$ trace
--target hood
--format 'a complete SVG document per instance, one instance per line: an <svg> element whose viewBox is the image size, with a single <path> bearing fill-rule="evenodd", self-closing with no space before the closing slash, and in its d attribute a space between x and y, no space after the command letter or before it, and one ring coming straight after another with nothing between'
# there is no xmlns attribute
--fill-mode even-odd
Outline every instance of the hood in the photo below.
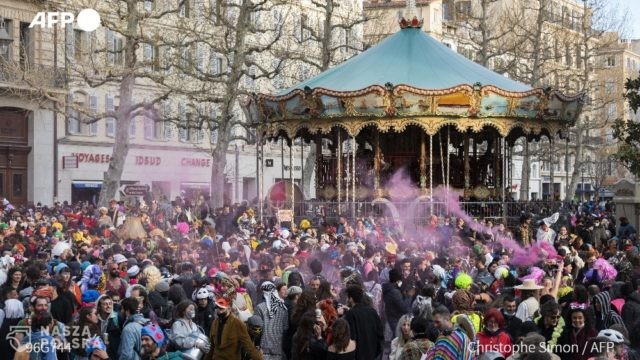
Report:
<svg viewBox="0 0 640 360"><path fill-rule="evenodd" d="M604 291L599 293L594 296L594 301L598 302L601 306L601 313L600 315L601 319L604 319L606 315L610 312L611 308L611 299L610 295L608 291Z"/></svg>
<svg viewBox="0 0 640 360"><path fill-rule="evenodd" d="M395 284L387 282L387 283L382 284L382 288L383 294L386 294L395 290L399 291L399 289Z"/></svg>

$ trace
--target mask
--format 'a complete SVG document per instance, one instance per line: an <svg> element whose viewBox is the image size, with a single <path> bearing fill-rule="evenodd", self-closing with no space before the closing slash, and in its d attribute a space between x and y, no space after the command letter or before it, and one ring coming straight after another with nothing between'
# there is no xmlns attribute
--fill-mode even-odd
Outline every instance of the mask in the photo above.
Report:
<svg viewBox="0 0 640 360"><path fill-rule="evenodd" d="M381 257L379 256L375 256L373 260L374 265L375 264L379 264L381 261Z"/></svg>
<svg viewBox="0 0 640 360"><path fill-rule="evenodd" d="M398 281L397 283L398 287L401 287L402 285L402 281Z"/></svg>
<svg viewBox="0 0 640 360"><path fill-rule="evenodd" d="M186 312L186 316L188 319L192 319L195 318L195 311L188 311Z"/></svg>

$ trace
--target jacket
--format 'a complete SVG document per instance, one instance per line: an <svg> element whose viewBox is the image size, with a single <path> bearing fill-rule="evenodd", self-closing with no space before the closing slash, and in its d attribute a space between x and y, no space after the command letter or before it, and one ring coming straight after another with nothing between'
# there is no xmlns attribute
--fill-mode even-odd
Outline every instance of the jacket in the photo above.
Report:
<svg viewBox="0 0 640 360"><path fill-rule="evenodd" d="M511 338L507 332L503 330L499 330L496 334L490 334L485 331L477 332L477 338L479 345L479 347L482 352L495 351L502 350L503 357L509 357L512 353L511 349L512 347L512 343Z"/></svg>
<svg viewBox="0 0 640 360"><path fill-rule="evenodd" d="M640 319L640 293L635 291L627 298L623 307L621 316L624 321L626 328L630 329L635 322Z"/></svg>
<svg viewBox="0 0 640 360"><path fill-rule="evenodd" d="M566 326L558 342L558 347L554 348L554 352L564 360L588 360L592 355L592 347L587 344L589 340L597 335L597 332L591 327L584 327L578 334L574 334L573 330L573 326ZM578 352L569 345L577 345ZM569 353L562 353L563 349L567 349Z"/></svg>
<svg viewBox="0 0 640 360"><path fill-rule="evenodd" d="M372 307L361 304L357 304L347 312L344 317L350 326L351 339L356 341L356 344L365 344L356 347L356 360L372 360L383 354L383 348L384 336L382 323L378 314Z"/></svg>
<svg viewBox="0 0 640 360"><path fill-rule="evenodd" d="M206 356L205 360L241 360L241 348L245 350L253 360L262 360L262 354L255 348L244 323L234 315L230 314L227 319L222 330L221 342L217 342L217 333L222 319L219 317L213 322L210 333L210 337L211 349Z"/></svg>
<svg viewBox="0 0 640 360"><path fill-rule="evenodd" d="M255 314L261 318L263 322L263 327L260 345L262 351L266 354L282 356L284 353L282 345L284 332L288 329L289 324L288 317L288 311L283 308L279 308L274 312L273 316L269 316L269 309L266 302L263 302L257 305Z"/></svg>
<svg viewBox="0 0 640 360"><path fill-rule="evenodd" d="M386 318L393 329L402 315L412 312L411 311L409 304L404 301L401 291L396 284L387 282L382 285L384 307Z"/></svg>
<svg viewBox="0 0 640 360"><path fill-rule="evenodd" d="M518 318L514 315L508 315L502 308L501 312L505 320L505 330L510 336L513 343L519 335L522 324L522 320Z"/></svg>
<svg viewBox="0 0 640 360"><path fill-rule="evenodd" d="M193 348L196 342L195 338L189 336L193 333L196 332L202 333L198 325L193 322L189 324L188 320L181 318L177 318L174 322L171 328L172 336L172 340L179 351L185 350Z"/></svg>
<svg viewBox="0 0 640 360"><path fill-rule="evenodd" d="M45 332L39 331L26 336L23 340L21 344L31 344L32 347L29 356L29 360L57 360L56 350L53 337Z"/></svg>
<svg viewBox="0 0 640 360"><path fill-rule="evenodd" d="M610 295L608 291L604 291L599 293L594 296L594 302L600 303L601 309L600 313L596 313L596 330L600 331L601 330L610 328L611 325L616 324L624 324L623 319L615 311L611 309L611 299Z"/></svg>
<svg viewBox="0 0 640 360"><path fill-rule="evenodd" d="M201 308L200 306L196 306L196 312L195 317L193 320L196 324L206 331L210 329L214 320L216 317L214 304L210 301L205 308Z"/></svg>
<svg viewBox="0 0 640 360"><path fill-rule="evenodd" d="M118 359L125 360L140 360L141 346L141 331L145 324L149 323L148 319L144 318L142 314L134 314L126 320L122 331L118 353Z"/></svg>

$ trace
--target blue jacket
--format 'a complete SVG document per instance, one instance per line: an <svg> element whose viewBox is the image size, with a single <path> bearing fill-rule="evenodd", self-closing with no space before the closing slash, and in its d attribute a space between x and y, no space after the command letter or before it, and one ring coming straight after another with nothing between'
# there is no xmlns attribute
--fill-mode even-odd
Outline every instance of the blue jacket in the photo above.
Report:
<svg viewBox="0 0 640 360"><path fill-rule="evenodd" d="M144 325L151 322L141 314L135 314L126 320L121 336L119 349L118 350L118 359L127 360L141 360L141 331Z"/></svg>
<svg viewBox="0 0 640 360"><path fill-rule="evenodd" d="M54 344L54 340L52 336L43 331L37 331L25 336L22 342L23 345L30 343L32 347L29 356L29 360L57 360L56 349Z"/></svg>

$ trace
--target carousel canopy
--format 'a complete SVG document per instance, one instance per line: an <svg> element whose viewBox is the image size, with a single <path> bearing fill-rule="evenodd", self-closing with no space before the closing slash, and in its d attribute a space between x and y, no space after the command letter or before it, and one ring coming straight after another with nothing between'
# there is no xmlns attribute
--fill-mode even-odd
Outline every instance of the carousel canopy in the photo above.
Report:
<svg viewBox="0 0 640 360"><path fill-rule="evenodd" d="M407 28L387 38L375 46L339 65L280 93L287 94L296 89L313 88L320 88L343 92L357 91L373 85L383 85L390 82L395 85L402 84L421 89L446 89L461 85L478 83L495 86L503 90L521 92L533 90L530 86L511 80L480 65L453 51L418 28Z"/></svg>
<svg viewBox="0 0 640 360"><path fill-rule="evenodd" d="M421 22L415 18L411 21L401 20L402 30L373 47L337 66L275 95L261 94L252 99L248 107L250 117L268 138L283 133L290 138L296 137L301 130L311 133L329 133L336 127L342 128L351 136L356 136L364 127L373 126L383 132L391 131L403 132L409 124L418 126L431 136L446 126L455 126L459 132L480 132L486 127L495 128L501 136L518 137L527 134L555 133L572 124L580 112L582 95L567 96L550 88L533 88L507 78L463 57L421 31Z"/></svg>

